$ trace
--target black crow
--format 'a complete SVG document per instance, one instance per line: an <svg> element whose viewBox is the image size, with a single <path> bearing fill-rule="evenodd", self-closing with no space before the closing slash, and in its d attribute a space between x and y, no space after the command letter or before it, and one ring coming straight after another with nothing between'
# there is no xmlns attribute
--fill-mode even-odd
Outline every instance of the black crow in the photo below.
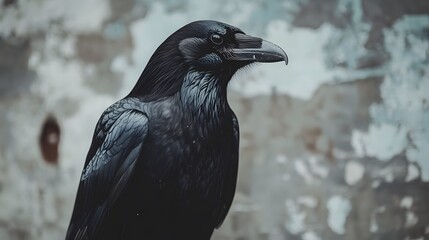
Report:
<svg viewBox="0 0 429 240"><path fill-rule="evenodd" d="M196 239L201 240L210 239L214 229L221 225L231 205L235 193L238 165L239 131L237 119L227 101L227 84L238 69L255 62L267 62L288 61L287 56L281 48L260 38L245 35L239 28L215 21L196 21L182 27L165 40L154 53L130 94L105 110L97 124L81 177L71 221L66 236L66 240L95 239L136 239L153 240Z"/></svg>

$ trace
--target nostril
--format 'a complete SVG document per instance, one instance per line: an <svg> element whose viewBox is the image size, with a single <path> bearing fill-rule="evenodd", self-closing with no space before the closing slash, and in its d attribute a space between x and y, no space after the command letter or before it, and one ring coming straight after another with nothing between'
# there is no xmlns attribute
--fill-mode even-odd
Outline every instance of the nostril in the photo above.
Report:
<svg viewBox="0 0 429 240"><path fill-rule="evenodd" d="M39 140L40 149L42 154L43 159L48 163L53 164L58 164L59 153L58 148L60 140L60 127L56 118L52 115L48 115L43 123Z"/></svg>

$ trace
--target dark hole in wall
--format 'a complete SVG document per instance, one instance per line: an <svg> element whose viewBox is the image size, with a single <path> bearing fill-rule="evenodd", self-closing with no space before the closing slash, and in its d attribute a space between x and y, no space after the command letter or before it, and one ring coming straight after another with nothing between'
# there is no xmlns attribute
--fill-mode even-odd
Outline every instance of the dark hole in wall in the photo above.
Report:
<svg viewBox="0 0 429 240"><path fill-rule="evenodd" d="M42 126L39 142L42 155L43 158L47 163L56 165L58 163L59 153L58 148L61 134L60 127L57 120L53 115L49 114L46 118Z"/></svg>

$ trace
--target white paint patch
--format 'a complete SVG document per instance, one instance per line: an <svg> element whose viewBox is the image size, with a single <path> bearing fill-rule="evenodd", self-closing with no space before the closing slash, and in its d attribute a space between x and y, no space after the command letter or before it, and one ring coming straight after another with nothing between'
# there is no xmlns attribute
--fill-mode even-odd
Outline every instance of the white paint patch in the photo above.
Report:
<svg viewBox="0 0 429 240"><path fill-rule="evenodd" d="M296 203L295 201L289 199L285 202L288 219L285 225L286 229L291 233L294 234L298 234L304 231L305 229L305 219L306 215L304 212L300 211L299 207Z"/></svg>
<svg viewBox="0 0 429 240"><path fill-rule="evenodd" d="M409 196L406 196L401 199L400 206L403 208L408 209L408 211L406 211L405 218L405 227L407 228L415 226L418 222L418 218L416 214L410 210L412 206L413 202L413 198Z"/></svg>
<svg viewBox="0 0 429 240"><path fill-rule="evenodd" d="M411 146L407 149L406 155L409 160L418 163L420 167L421 173L420 172L422 181L429 181L429 129L426 129L427 133L423 132L414 132L410 135L415 147ZM428 119L429 121L429 111L427 111L428 113ZM418 127L414 130L418 131ZM428 126L429 126L429 122L428 121ZM427 134L427 136L425 135L423 134Z"/></svg>
<svg viewBox="0 0 429 240"><path fill-rule="evenodd" d="M369 156L374 157L381 161L387 161L404 150L406 146L407 142L407 130L402 127L397 127L387 124L382 124L377 126L375 125L371 125L367 133L361 132L357 130L353 130L351 142L354 149L356 153L359 157Z"/></svg>
<svg viewBox="0 0 429 240"><path fill-rule="evenodd" d="M374 214L371 218L370 225L370 229L368 230L372 233L376 233L379 229L379 227L377 221L375 217L375 216Z"/></svg>
<svg viewBox="0 0 429 240"><path fill-rule="evenodd" d="M404 208L409 209L412 207L413 202L413 198L409 196L406 196L402 198L400 204L400 206Z"/></svg>
<svg viewBox="0 0 429 240"><path fill-rule="evenodd" d="M348 216L352 208L351 204L349 200L341 196L334 196L329 199L327 203L328 213L328 225L332 231L339 235L343 235L345 232L345 224Z"/></svg>
<svg viewBox="0 0 429 240"><path fill-rule="evenodd" d="M313 184L315 180L304 161L300 159L296 159L298 160L295 160L294 165L295 170L300 176L304 178L305 182L308 184Z"/></svg>
<svg viewBox="0 0 429 240"><path fill-rule="evenodd" d="M263 94L271 94L273 89L280 93L285 93L298 98L305 99L310 99L317 88L322 84L333 80L334 72L328 69L324 63L324 46L329 37L332 32L332 27L328 25L323 25L317 30L313 30L302 28L293 28L284 21L279 20L270 22L267 27L267 35L263 38L282 47L288 55L290 61L288 66L284 66L284 63L270 64L265 64L253 67L248 71L243 71L239 73L239 78L231 82L231 88L236 91L244 94L248 96L253 96Z"/></svg>
<svg viewBox="0 0 429 240"><path fill-rule="evenodd" d="M415 226L418 222L418 218L415 213L411 211L407 211L406 213L405 226L407 228Z"/></svg>
<svg viewBox="0 0 429 240"><path fill-rule="evenodd" d="M360 181L364 174L365 170L364 166L358 162L354 161L350 161L346 164L345 171L345 179L346 183L350 185L354 185L358 182Z"/></svg>
<svg viewBox="0 0 429 240"><path fill-rule="evenodd" d="M406 179L407 183L408 182L412 181L418 178L419 176L419 172L418 167L411 163L408 166L408 167Z"/></svg>
<svg viewBox="0 0 429 240"><path fill-rule="evenodd" d="M302 236L302 240L320 240L322 239L318 237L320 236L317 236L315 232L311 231L307 231L309 232L305 232Z"/></svg>
<svg viewBox="0 0 429 240"><path fill-rule="evenodd" d="M429 48L429 43L426 39L421 37L429 26L429 17L421 15L405 15L400 19L389 29L383 30L386 50L392 58L388 66L387 73L388 73L380 87L382 103L373 105L370 110L373 117L378 123L394 123L408 130L409 143L405 149L407 158L420 166L420 172L422 181L429 181L429 113L428 109L429 97L428 91L429 87L429 71L427 71L427 64ZM404 149L400 146L398 146L397 152ZM381 138L383 142L390 139Z"/></svg>

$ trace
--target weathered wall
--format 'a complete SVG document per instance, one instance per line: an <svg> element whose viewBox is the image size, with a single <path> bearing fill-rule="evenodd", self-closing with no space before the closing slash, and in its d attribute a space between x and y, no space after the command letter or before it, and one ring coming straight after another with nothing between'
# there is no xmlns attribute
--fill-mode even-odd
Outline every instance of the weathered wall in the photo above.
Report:
<svg viewBox="0 0 429 240"><path fill-rule="evenodd" d="M63 239L70 216L80 173L96 121L105 108L130 90L151 54L163 39L180 26L197 19L216 19L236 25L252 35L261 35L284 48L290 57L290 64L286 67L281 64L262 65L239 73L231 84L229 99L239 118L241 126L241 150L238 191L229 217L213 237L218 240L247 239L359 240L368 239L429 239L429 71L429 2L425 0L404 1L394 0L346 0L234 1L166 0L155 3L145 0L108 1L103 0L0 0L0 239ZM47 118L51 119L46 126L41 138L42 127Z"/></svg>

